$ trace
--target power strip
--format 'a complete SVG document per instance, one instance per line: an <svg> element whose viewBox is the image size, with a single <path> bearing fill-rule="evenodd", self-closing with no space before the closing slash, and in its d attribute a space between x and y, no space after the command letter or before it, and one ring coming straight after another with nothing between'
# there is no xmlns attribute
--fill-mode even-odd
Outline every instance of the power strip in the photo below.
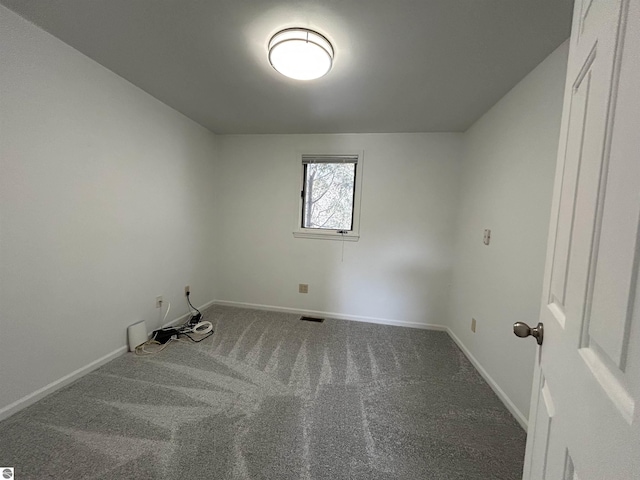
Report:
<svg viewBox="0 0 640 480"><path fill-rule="evenodd" d="M164 344L168 342L172 337L177 336L179 332L177 328L169 327L167 328L161 329L153 331L152 335L152 339L160 343L160 344Z"/></svg>

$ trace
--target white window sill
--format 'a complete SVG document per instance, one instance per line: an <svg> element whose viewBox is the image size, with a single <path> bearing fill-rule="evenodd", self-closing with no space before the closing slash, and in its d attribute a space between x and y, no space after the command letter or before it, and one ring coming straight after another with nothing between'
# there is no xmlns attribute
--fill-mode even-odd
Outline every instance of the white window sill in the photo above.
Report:
<svg viewBox="0 0 640 480"><path fill-rule="evenodd" d="M333 232L326 232L320 231L316 232L304 231L294 231L292 235L296 238L309 238L313 239L336 240L342 241L357 242L359 239L359 235L353 233L344 235Z"/></svg>

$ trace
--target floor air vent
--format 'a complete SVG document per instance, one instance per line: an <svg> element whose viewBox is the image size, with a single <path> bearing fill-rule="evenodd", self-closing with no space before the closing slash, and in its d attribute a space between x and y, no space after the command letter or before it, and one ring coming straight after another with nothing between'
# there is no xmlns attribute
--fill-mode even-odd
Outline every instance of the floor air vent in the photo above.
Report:
<svg viewBox="0 0 640 480"><path fill-rule="evenodd" d="M307 316L302 316L299 320L306 321L320 323L321 323L325 320L322 318L313 317Z"/></svg>

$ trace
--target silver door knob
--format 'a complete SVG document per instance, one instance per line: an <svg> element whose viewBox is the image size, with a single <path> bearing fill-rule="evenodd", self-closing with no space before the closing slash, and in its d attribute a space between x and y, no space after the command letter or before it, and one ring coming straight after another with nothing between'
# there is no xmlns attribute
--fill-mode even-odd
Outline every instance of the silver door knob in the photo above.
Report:
<svg viewBox="0 0 640 480"><path fill-rule="evenodd" d="M544 331L542 323L538 323L537 327L531 328L525 323L523 322L516 322L513 326L513 330L515 335L519 337L524 338L529 336L533 336L537 341L538 345L542 345L543 341Z"/></svg>

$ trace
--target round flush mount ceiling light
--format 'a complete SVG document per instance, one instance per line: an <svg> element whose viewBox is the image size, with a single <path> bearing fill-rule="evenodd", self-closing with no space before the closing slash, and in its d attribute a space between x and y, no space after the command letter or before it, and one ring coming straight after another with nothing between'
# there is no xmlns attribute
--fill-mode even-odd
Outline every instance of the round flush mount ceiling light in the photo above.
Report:
<svg viewBox="0 0 640 480"><path fill-rule="evenodd" d="M304 28L289 28L276 33L269 42L269 60L274 69L286 76L298 80L312 80L323 76L328 73L332 66L334 51L330 42L322 35L314 31Z"/></svg>

